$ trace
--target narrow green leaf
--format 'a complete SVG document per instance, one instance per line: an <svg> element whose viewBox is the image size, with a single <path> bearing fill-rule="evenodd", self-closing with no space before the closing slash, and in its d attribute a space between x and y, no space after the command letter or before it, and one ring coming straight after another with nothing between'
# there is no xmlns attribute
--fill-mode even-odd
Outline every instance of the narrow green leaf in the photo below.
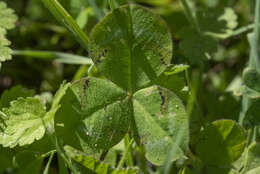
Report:
<svg viewBox="0 0 260 174"><path fill-rule="evenodd" d="M189 65L181 64L177 65L172 65L168 67L164 73L166 75L170 75L177 74L186 70L190 67Z"/></svg>
<svg viewBox="0 0 260 174"><path fill-rule="evenodd" d="M57 0L41 0L43 3L49 10L58 21L62 24L72 33L75 38L81 45L81 46L87 50L89 41L88 36L85 34L83 30L81 30L77 23L74 20L70 15L61 5Z"/></svg>
<svg viewBox="0 0 260 174"><path fill-rule="evenodd" d="M93 172L93 173L102 174L139 174L139 170L137 169L116 169L110 166L109 164L101 162L94 158L90 156L87 156L83 153L79 151L68 146L67 145L65 149L67 154L74 160L78 163L82 165Z"/></svg>
<svg viewBox="0 0 260 174"><path fill-rule="evenodd" d="M13 55L19 56L23 56L35 58L45 60L53 60L60 63L69 64L76 64L85 65L89 65L93 64L92 60L90 58L72 54L59 52L45 51L27 50L23 51L19 50L14 50L13 53Z"/></svg>
<svg viewBox="0 0 260 174"><path fill-rule="evenodd" d="M49 172L50 165L52 161L53 157L55 153L53 152L51 152L51 154L49 158L46 166L44 170L43 174L48 174Z"/></svg>

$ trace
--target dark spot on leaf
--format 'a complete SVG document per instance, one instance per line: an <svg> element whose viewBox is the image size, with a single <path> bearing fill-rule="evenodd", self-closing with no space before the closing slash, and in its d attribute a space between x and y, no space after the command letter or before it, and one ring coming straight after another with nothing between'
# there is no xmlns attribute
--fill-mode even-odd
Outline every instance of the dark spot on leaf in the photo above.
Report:
<svg viewBox="0 0 260 174"><path fill-rule="evenodd" d="M164 96L161 88L159 86L158 88L159 94L161 97L161 105L162 107L165 103L165 96Z"/></svg>
<svg viewBox="0 0 260 174"><path fill-rule="evenodd" d="M90 80L88 78L85 82L85 87L89 87L89 84Z"/></svg>
<svg viewBox="0 0 260 174"><path fill-rule="evenodd" d="M100 157L100 161L103 161L104 160L106 155L107 155L108 151L109 150L107 150L103 152Z"/></svg>

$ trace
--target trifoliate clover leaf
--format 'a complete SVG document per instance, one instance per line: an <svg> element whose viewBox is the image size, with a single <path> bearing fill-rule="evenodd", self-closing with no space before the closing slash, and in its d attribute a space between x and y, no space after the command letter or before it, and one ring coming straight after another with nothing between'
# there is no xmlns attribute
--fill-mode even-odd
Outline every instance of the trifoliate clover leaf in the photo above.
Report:
<svg viewBox="0 0 260 174"><path fill-rule="evenodd" d="M5 36L6 34L6 30L14 28L15 25L13 24L16 22L17 18L17 16L15 15L13 10L9 8L7 8L7 6L4 2L0 2L0 69L1 67L1 62L3 62L11 59L11 55L12 51L8 46L10 45L10 41L7 40Z"/></svg>
<svg viewBox="0 0 260 174"><path fill-rule="evenodd" d="M67 89L70 83L66 84L62 84L60 88L57 92L53 101L51 109L47 112L45 107L39 98L34 97L20 98L16 100L11 102L9 108L4 108L2 111L0 116L2 117L1 121L4 123L0 124L2 132L0 132L0 144L6 147L10 147L12 148L18 145L22 146L26 145L31 144L36 140L41 139L44 135L46 131L46 128L50 127L54 116L59 107L60 107L59 102L62 97Z"/></svg>

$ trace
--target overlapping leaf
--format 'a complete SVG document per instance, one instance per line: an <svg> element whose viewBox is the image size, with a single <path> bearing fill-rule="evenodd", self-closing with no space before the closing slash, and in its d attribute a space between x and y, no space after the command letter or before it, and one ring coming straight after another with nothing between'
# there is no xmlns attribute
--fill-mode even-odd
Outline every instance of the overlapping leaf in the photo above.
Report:
<svg viewBox="0 0 260 174"><path fill-rule="evenodd" d="M214 122L205 128L201 133L198 140L196 147L196 151L201 160L206 164L213 165L226 165L230 164L239 158L243 152L246 144L246 135L242 127L237 124L231 120L220 120Z"/></svg>
<svg viewBox="0 0 260 174"><path fill-rule="evenodd" d="M8 40L7 40L6 36L5 36L8 29L10 29L14 28L14 23L16 22L17 18L12 9L8 8L4 2L0 2L0 69L1 67L1 62L3 62L7 60L10 60L12 56L11 55L11 50L8 46L10 45L10 41Z"/></svg>
<svg viewBox="0 0 260 174"><path fill-rule="evenodd" d="M91 156L87 156L82 152L72 148L68 146L66 146L65 149L67 154L75 161L83 166L90 171L88 172L90 173L94 172L92 173L105 174L137 174L140 172L136 169L116 169L112 167L107 163L101 162L97 160Z"/></svg>
<svg viewBox="0 0 260 174"><path fill-rule="evenodd" d="M61 98L65 93L66 89L67 89L69 84L63 84L56 94L54 98L53 103L51 109L47 112L45 107L40 99L31 97L23 98L19 98L16 100L11 102L9 108L3 108L1 115L1 121L4 122L0 125L2 132L0 132L0 144L6 147L14 147L18 145L22 146L25 145L30 144L37 140L41 139L44 135L47 127L51 122L56 112L59 107L59 102Z"/></svg>

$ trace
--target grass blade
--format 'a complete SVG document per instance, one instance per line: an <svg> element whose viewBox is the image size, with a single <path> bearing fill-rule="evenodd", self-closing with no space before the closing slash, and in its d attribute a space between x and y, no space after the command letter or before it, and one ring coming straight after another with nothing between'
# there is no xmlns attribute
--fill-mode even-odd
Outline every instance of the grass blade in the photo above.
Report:
<svg viewBox="0 0 260 174"><path fill-rule="evenodd" d="M75 55L66 53L47 51L40 51L30 50L26 51L14 50L13 53L13 55L22 56L28 56L39 59L46 60L54 60L57 62L67 64L73 64L88 65L92 65L93 63L91 59L86 57Z"/></svg>
<svg viewBox="0 0 260 174"><path fill-rule="evenodd" d="M43 3L58 21L66 27L73 35L78 42L87 50L88 50L89 37L88 39L88 37L75 21L70 15L62 6L57 0L42 0Z"/></svg>

